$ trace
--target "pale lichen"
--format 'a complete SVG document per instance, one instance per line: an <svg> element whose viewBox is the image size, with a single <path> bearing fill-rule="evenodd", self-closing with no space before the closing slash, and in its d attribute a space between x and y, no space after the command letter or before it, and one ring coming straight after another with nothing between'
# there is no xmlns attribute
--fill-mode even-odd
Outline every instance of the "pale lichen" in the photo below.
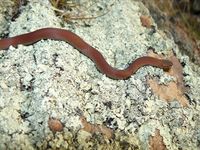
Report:
<svg viewBox="0 0 200 150"><path fill-rule="evenodd" d="M199 110L198 105L200 96L198 90L200 86L198 74L192 71L189 61L186 59L180 60L185 63L184 71L185 75L184 80L191 89L187 94L191 100L191 104L186 108L182 108L180 104L176 102L167 102L162 100L154 94L147 82L148 76L155 77L162 83L167 84L172 78L160 69L153 67L144 67L139 70L127 80L114 80L107 77L99 72L92 61L80 53L66 42L47 40L42 40L32 45L26 46L10 47L8 51L2 52L0 58L0 108L0 129L1 133L0 138L0 148L4 149L7 148L13 149L17 148L26 149L48 149L93 148L97 147L107 149L111 147L118 149L125 149L132 148L137 149L144 148L148 148L148 144L149 136L153 135L155 130L159 129L164 142L168 149L188 148L191 147L195 149L198 145L199 135L198 131L199 125ZM157 53L168 54L169 51L173 49L179 59L183 57L182 56L172 40L165 37L159 31L150 36L149 30L141 26L140 18L141 12L140 7L141 3L130 0L116 2L109 14L92 20L85 21L77 20L72 24L64 24L64 28L73 31L81 37L87 42L99 50L110 64L117 68L124 68L133 60L143 55L147 55L149 47L153 47ZM54 14L47 0L43 1L35 0L29 2L19 17L15 22L11 22L9 30L11 36L31 31L44 27L60 27L61 22ZM84 127L79 120L80 116L84 116L90 124L101 125L113 130L115 135L113 139L108 140L98 133L88 134L80 129ZM53 134L48 127L48 121L49 117L59 118L64 126L63 132Z"/></svg>

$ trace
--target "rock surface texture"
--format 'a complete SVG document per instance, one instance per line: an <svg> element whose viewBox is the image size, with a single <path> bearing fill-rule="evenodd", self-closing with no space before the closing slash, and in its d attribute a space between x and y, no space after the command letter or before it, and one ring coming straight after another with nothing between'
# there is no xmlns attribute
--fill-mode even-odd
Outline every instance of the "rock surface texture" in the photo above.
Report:
<svg viewBox="0 0 200 150"><path fill-rule="evenodd" d="M152 21L145 21L152 24L149 28L142 26L141 20L141 16L149 16L149 13L142 3L135 0L116 0L114 3L107 0L101 0L97 6L98 10L106 4L112 4L110 11L105 15L94 19L84 20L76 20L69 23L63 22L56 16L48 0L31 0L23 8L20 15L13 21L9 22L8 32L10 37L45 27L54 27L66 29L75 33L81 37L88 43L99 50L110 64L114 67L121 69L126 68L128 64L138 57L149 55L168 58L173 61L174 65L172 69L167 73L162 70L151 66L147 66L140 69L127 80L114 80L107 77L97 70L93 62L67 43L62 41L42 40L34 44L27 46L20 45L16 48L10 46L9 50L0 50L0 149L105 149L166 149L170 150L187 149L198 149L200 145L200 68L192 64L189 60L187 56L182 56L171 38L170 40L162 31L157 30L156 23ZM6 25L0 19L0 27ZM148 19L152 17L142 17Z"/></svg>

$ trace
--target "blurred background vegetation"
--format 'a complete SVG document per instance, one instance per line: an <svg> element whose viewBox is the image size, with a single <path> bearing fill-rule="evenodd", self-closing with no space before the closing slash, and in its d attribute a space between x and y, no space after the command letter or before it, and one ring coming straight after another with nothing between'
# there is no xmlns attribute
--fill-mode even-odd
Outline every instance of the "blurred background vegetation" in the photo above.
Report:
<svg viewBox="0 0 200 150"><path fill-rule="evenodd" d="M200 11L200 0L153 0L155 3L159 8L159 9L167 14L171 20L172 21L176 20L178 22L187 28L191 33L191 35L197 38L200 38L200 17L199 19Z"/></svg>

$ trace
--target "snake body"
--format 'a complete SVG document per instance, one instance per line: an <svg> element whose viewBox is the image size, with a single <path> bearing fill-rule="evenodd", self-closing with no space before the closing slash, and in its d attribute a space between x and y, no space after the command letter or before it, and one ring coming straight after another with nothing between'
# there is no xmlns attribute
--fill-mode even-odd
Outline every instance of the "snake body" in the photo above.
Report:
<svg viewBox="0 0 200 150"><path fill-rule="evenodd" d="M33 44L34 43L40 40L45 39L60 40L64 41L68 43L78 50L83 54L89 58L95 63L98 70L107 76L113 79L126 79L130 77L133 74L140 68L148 65L160 68L165 70L169 70L173 64L172 63L171 61L164 59L159 59L152 57L146 56L138 58L131 63L128 67L123 70L120 70L113 67L109 65L101 53L96 49L84 41L84 40L74 33L70 31L64 29L52 28L43 28L32 32L8 38L2 39L0 41L0 49L8 49L11 45L15 47L20 44L27 45Z"/></svg>

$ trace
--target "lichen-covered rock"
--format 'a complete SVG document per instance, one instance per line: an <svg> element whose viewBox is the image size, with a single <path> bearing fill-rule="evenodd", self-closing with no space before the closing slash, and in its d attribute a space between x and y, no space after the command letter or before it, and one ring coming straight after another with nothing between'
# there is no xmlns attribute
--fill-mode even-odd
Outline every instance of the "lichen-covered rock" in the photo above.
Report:
<svg viewBox="0 0 200 150"><path fill-rule="evenodd" d="M4 1L0 1L0 35L2 34L6 34L9 32L6 32L6 28L7 29L9 25L9 21L11 18L13 14L15 3L11 0L6 0Z"/></svg>
<svg viewBox="0 0 200 150"><path fill-rule="evenodd" d="M160 96L160 94L153 91L151 85L147 83L150 78L154 78L155 82L166 86L171 82L176 82L176 77L160 69L150 66L139 69L136 74L132 75L130 79L124 80L114 80L107 77L97 70L93 62L75 49L67 43L62 41L42 40L34 44L27 46L20 45L16 48L10 47L8 51L4 50L0 51L0 145L0 149L98 149L150 149L155 148L155 139L159 139L158 147L169 149L198 149L200 139L199 126L200 128L199 105L200 94L198 91L200 87L200 69L193 71L191 65L187 56L182 56L172 39L167 38L163 32L156 29L156 24L152 22L153 28L146 28L142 26L140 19L140 15L149 15L147 9L139 2L131 0L116 1L109 12L106 15L89 20L75 20L70 24L64 23L55 16L52 8L47 0L34 0L29 2L15 22L10 22L9 32L9 36L12 36L32 31L45 27L56 27L61 28L60 23L64 24L63 28L70 30L78 35L91 45L98 49L112 66L121 69L125 68L131 61L141 56L148 55L150 47L155 53L164 55L167 57L172 51L184 66L184 83L188 86L187 95L188 105L184 106L176 99L166 100ZM52 132L49 127L49 118L59 118L59 122L62 122L62 128L61 132Z"/></svg>

